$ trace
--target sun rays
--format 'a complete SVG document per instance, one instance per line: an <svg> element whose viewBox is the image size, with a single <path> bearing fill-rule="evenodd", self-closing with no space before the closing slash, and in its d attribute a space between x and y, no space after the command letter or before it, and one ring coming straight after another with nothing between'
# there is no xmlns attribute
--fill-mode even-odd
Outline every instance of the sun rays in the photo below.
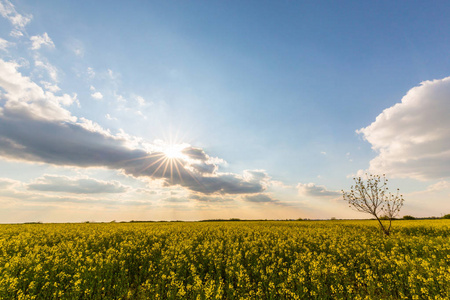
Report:
<svg viewBox="0 0 450 300"><path fill-rule="evenodd" d="M164 155L167 159L180 159L186 157L186 155L182 152L187 146L184 144L175 144L173 145L167 145L162 151Z"/></svg>
<svg viewBox="0 0 450 300"><path fill-rule="evenodd" d="M141 171L142 172L149 170L154 170L150 175L150 177L170 178L171 183L175 182L174 181L174 176L178 175L179 180L183 183L183 175L181 170L180 172L180 166L184 171L184 166L189 158L181 152L186 147L178 144L179 145L168 145L159 151L153 153L149 155L142 158L144 160L150 159L151 160L155 159L154 161L145 166Z"/></svg>
<svg viewBox="0 0 450 300"><path fill-rule="evenodd" d="M145 174L151 178L156 179L165 179L172 185L180 184L184 185L186 180L190 180L191 178L206 191L208 189L199 180L193 170L189 167L191 163L196 161L183 151L191 146L185 143L167 143L159 141L153 150L150 154L136 159L129 160L128 162L135 162L142 161L142 167L138 169L138 173Z"/></svg>

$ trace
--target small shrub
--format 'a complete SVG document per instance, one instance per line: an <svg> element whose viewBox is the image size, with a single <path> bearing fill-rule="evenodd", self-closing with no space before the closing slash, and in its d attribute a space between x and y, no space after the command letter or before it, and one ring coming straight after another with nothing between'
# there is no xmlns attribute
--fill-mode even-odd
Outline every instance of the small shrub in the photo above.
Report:
<svg viewBox="0 0 450 300"><path fill-rule="evenodd" d="M416 218L410 215L406 215L402 217L404 218L402 219L407 220L415 220Z"/></svg>

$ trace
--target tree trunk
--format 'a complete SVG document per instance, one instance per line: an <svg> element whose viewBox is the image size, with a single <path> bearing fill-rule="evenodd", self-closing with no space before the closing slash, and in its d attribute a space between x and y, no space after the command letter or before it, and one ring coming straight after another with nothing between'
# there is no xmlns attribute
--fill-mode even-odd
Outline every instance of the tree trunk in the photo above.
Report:
<svg viewBox="0 0 450 300"><path fill-rule="evenodd" d="M381 229L383 233L387 236L389 236L390 233L388 229L387 231L386 229L381 221L378 217L379 216L375 215L376 218L379 223Z"/></svg>

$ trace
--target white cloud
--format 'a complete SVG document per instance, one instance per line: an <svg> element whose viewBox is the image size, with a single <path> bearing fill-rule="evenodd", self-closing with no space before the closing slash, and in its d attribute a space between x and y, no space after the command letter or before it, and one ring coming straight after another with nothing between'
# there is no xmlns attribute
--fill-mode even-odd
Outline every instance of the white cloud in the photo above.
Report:
<svg viewBox="0 0 450 300"><path fill-rule="evenodd" d="M328 154L324 151L320 152L322 155L326 155Z"/></svg>
<svg viewBox="0 0 450 300"><path fill-rule="evenodd" d="M96 77L95 76L95 72L93 68L92 67L88 67L87 69L87 73L90 78Z"/></svg>
<svg viewBox="0 0 450 300"><path fill-rule="evenodd" d="M306 196L319 197L336 197L341 195L341 193L337 191L328 190L325 186L317 185L313 183L309 183L305 184L299 183L297 186L298 191L300 195Z"/></svg>
<svg viewBox="0 0 450 300"><path fill-rule="evenodd" d="M232 198L228 197L224 197L223 195L211 196L206 196L197 194L193 194L189 196L189 199L192 200L200 202L216 203L227 202L232 202L233 200Z"/></svg>
<svg viewBox="0 0 450 300"><path fill-rule="evenodd" d="M78 45L74 45L72 49L75 55L79 57L83 57L85 52L84 47L80 44L76 44Z"/></svg>
<svg viewBox="0 0 450 300"><path fill-rule="evenodd" d="M450 191L450 182L442 180L436 183L429 186L428 185L427 191L439 191L449 189Z"/></svg>
<svg viewBox="0 0 450 300"><path fill-rule="evenodd" d="M0 39L0 50L5 51L7 51L7 48L15 44L1 38Z"/></svg>
<svg viewBox="0 0 450 300"><path fill-rule="evenodd" d="M184 203L189 202L189 200L183 197L170 197L162 199L163 202L176 203Z"/></svg>
<svg viewBox="0 0 450 300"><path fill-rule="evenodd" d="M105 117L105 118L109 120L113 120L115 121L118 119L114 117L113 118L110 114L106 114Z"/></svg>
<svg viewBox="0 0 450 300"><path fill-rule="evenodd" d="M125 103L126 101L126 100L122 95L118 94L115 93L115 97L118 102Z"/></svg>
<svg viewBox="0 0 450 300"><path fill-rule="evenodd" d="M16 69L20 66L15 62L6 62L0 59L0 85L6 93L1 95L7 100L3 108L0 109L0 116L4 116L6 110L10 117L19 116L26 116L33 119L68 121L75 121L76 117L72 116L70 112L63 108L61 105L70 105L77 101L76 97L65 94L61 96L55 96L52 92L43 90L40 86L33 82L27 77L21 75Z"/></svg>
<svg viewBox="0 0 450 300"><path fill-rule="evenodd" d="M271 195L266 193L257 193L255 194L242 196L241 199L246 202L260 205L265 204L263 205L268 204L278 206L282 206L287 207L292 206L292 203L281 201L275 198Z"/></svg>
<svg viewBox="0 0 450 300"><path fill-rule="evenodd" d="M27 185L28 190L33 190L49 192L59 192L79 194L115 193L122 193L126 192L128 188L117 181L111 181L109 182L86 177L87 178L73 178L65 176L53 175L45 175L37 179L32 183Z"/></svg>
<svg viewBox="0 0 450 300"><path fill-rule="evenodd" d="M55 46L53 42L46 32L43 35L39 36L34 36L30 37L31 42L32 40L32 45L31 49L36 50L40 49L42 45L52 48L56 47Z"/></svg>
<svg viewBox="0 0 450 300"><path fill-rule="evenodd" d="M280 201L275 199L274 199L268 195L264 194L258 194L254 195L249 195L244 197L244 200L249 202L262 203L277 203Z"/></svg>
<svg viewBox="0 0 450 300"><path fill-rule="evenodd" d="M346 153L346 157L350 163L351 162L353 161L350 157L351 153L349 152Z"/></svg>
<svg viewBox="0 0 450 300"><path fill-rule="evenodd" d="M20 182L18 181L7 178L0 178L0 189L8 189L13 187L16 186L20 185Z"/></svg>
<svg viewBox="0 0 450 300"><path fill-rule="evenodd" d="M136 189L135 192L138 193L151 195L155 195L159 193L158 192L154 190L143 188L138 188L140 189Z"/></svg>
<svg viewBox="0 0 450 300"><path fill-rule="evenodd" d="M32 19L32 15L22 15L16 12L14 5L9 1L7 0L3 0L1 1L0 2L0 14L5 18L9 20L13 26L19 29L23 29L31 20Z"/></svg>
<svg viewBox="0 0 450 300"><path fill-rule="evenodd" d="M107 70L109 76L111 79L115 79L117 78L117 74L110 69Z"/></svg>
<svg viewBox="0 0 450 300"><path fill-rule="evenodd" d="M140 106L142 106L146 104L146 103L145 99L141 96L136 96L136 100Z"/></svg>
<svg viewBox="0 0 450 300"><path fill-rule="evenodd" d="M441 180L435 183L431 184L425 189L404 194L404 198L406 199L404 207L402 210L403 215L409 214L418 217L440 216L450 212L450 201L443 201L443 199L450 199L450 181Z"/></svg>
<svg viewBox="0 0 450 300"><path fill-rule="evenodd" d="M103 96L100 92L94 92L96 93L92 93L91 96L95 99L100 100L104 97Z"/></svg>
<svg viewBox="0 0 450 300"><path fill-rule="evenodd" d="M47 71L48 74L51 79L56 82L58 81L58 72L56 67L55 67L47 61L44 61L38 58L36 58L35 61L35 66L38 67L42 68Z"/></svg>
<svg viewBox="0 0 450 300"><path fill-rule="evenodd" d="M138 110L139 111L135 111L135 114L140 116L141 117L146 120L147 119L147 115L146 117L142 112Z"/></svg>
<svg viewBox="0 0 450 300"><path fill-rule="evenodd" d="M186 146L176 159L170 160L164 150L148 151L147 149L156 148L138 138L134 138L124 133L114 135L97 124L89 120L72 116L70 112L63 107L77 102L76 96L72 97L66 94L55 96L51 91L45 91L28 77L22 75L18 70L19 65L14 62L6 62L0 59L0 86L6 93L0 95L6 102L0 110L0 156L7 159L45 163L61 166L74 166L82 168L97 167L120 170L125 174L137 177L145 177L162 181L165 187L178 186L203 194L250 194L261 193L266 189L268 178L267 174L260 170L245 170L242 175L231 173L220 173L212 158L207 155L202 149Z"/></svg>
<svg viewBox="0 0 450 300"><path fill-rule="evenodd" d="M50 83L50 82L43 81L39 82L43 85L45 89L49 91L54 93L60 91L60 88L55 84Z"/></svg>
<svg viewBox="0 0 450 300"><path fill-rule="evenodd" d="M443 79L423 82L418 86L413 88L402 98L401 102L383 111L372 124L356 132L362 134L365 139L372 144L372 148L379 153L370 163L369 172L379 174L385 173L393 177L407 177L425 180L450 177L450 76Z"/></svg>
<svg viewBox="0 0 450 300"><path fill-rule="evenodd" d="M19 204L21 209L25 206L32 203L37 204L42 204L59 207L63 204L75 203L80 204L116 206L147 206L152 204L147 199L139 201L127 200L123 198L129 187L122 185L116 181L107 182L90 178L73 178L61 176L45 175L29 185L21 182L4 178L0 178L0 200L15 200L14 203ZM118 193L118 198L113 195Z"/></svg>
<svg viewBox="0 0 450 300"><path fill-rule="evenodd" d="M77 48L73 49L75 55L81 57L85 56L84 55L84 49L80 48Z"/></svg>
<svg viewBox="0 0 450 300"><path fill-rule="evenodd" d="M10 33L10 36L17 38L22 37L23 35L23 33L19 30L14 29L14 31L13 29Z"/></svg>

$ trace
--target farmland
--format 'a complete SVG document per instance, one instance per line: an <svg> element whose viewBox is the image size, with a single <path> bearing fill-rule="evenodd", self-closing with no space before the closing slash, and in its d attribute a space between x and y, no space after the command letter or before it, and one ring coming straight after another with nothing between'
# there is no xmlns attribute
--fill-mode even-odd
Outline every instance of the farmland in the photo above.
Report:
<svg viewBox="0 0 450 300"><path fill-rule="evenodd" d="M450 299L450 220L395 220L392 237L386 238L381 235L375 221L279 221L131 223L40 224L0 225L0 299L301 299Z"/></svg>

